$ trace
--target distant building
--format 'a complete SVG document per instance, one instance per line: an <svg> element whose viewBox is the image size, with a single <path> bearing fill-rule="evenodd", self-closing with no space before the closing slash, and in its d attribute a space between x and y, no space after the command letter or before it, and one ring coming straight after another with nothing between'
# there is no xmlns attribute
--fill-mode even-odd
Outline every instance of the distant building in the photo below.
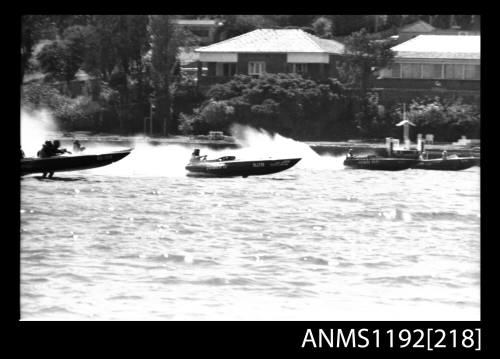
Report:
<svg viewBox="0 0 500 359"><path fill-rule="evenodd" d="M396 37L398 43L402 43L407 41L420 35L432 34L437 29L423 20L419 20L415 22L402 27L398 30L398 34Z"/></svg>
<svg viewBox="0 0 500 359"><path fill-rule="evenodd" d="M480 36L436 35L420 35L392 48L395 53L394 61L389 67L380 71L378 79L374 81L374 87L388 89L408 89L428 91L471 91L480 93Z"/></svg>
<svg viewBox="0 0 500 359"><path fill-rule="evenodd" d="M202 85L209 85L226 81L236 74L241 74L258 76L264 73L298 73L316 79L323 79L337 75L336 62L344 51L344 45L334 40L322 39L298 29L258 29L245 34L222 41L205 47L201 47L195 50L200 55L198 67L198 82ZM202 66L207 68L206 76L201 73Z"/></svg>
<svg viewBox="0 0 500 359"><path fill-rule="evenodd" d="M396 35L390 36L399 44L405 42L420 35L462 35L479 36L480 32L476 30L464 30L457 26L453 26L452 28L448 29L441 29L437 28L422 20L417 21L409 24L402 27L398 29Z"/></svg>
<svg viewBox="0 0 500 359"><path fill-rule="evenodd" d="M198 20L179 19L175 19L171 21L178 26L183 27L187 29L194 35L198 37L200 41L200 45L207 45L216 42L216 29L223 24L217 20L206 19Z"/></svg>

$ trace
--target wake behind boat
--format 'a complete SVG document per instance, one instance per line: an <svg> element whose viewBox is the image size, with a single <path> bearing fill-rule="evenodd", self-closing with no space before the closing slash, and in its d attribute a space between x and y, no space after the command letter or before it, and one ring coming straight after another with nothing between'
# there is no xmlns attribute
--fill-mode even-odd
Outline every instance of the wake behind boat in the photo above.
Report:
<svg viewBox="0 0 500 359"><path fill-rule="evenodd" d="M300 158L273 159L259 160L237 160L235 156L226 156L211 160L207 160L205 156L199 156L199 150L196 149L191 160L185 168L189 171L188 176L215 177L243 177L272 174L283 171L292 167L302 159Z"/></svg>
<svg viewBox="0 0 500 359"><path fill-rule="evenodd" d="M95 168L105 166L122 159L131 153L132 149L118 151L100 154L70 155L68 156L64 155L41 158L30 157L21 159L21 176L37 173L50 173L82 170Z"/></svg>

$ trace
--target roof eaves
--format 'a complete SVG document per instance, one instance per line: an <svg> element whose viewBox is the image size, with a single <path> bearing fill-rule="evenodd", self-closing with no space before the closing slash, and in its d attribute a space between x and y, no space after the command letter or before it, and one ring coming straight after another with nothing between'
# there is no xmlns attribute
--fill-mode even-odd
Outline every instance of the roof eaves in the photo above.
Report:
<svg viewBox="0 0 500 359"><path fill-rule="evenodd" d="M307 38L308 41L314 44L316 48L320 50L320 52L328 52L320 46L315 40L316 40L314 35L307 33L306 32L302 30L298 30L301 35Z"/></svg>
<svg viewBox="0 0 500 359"><path fill-rule="evenodd" d="M208 49L211 47L213 48L218 47L223 44L225 44L236 40L237 39L254 32L261 30L262 29L257 29L228 39L224 40L210 45L202 47L200 47L194 50L196 52L235 52L233 51L220 51Z"/></svg>

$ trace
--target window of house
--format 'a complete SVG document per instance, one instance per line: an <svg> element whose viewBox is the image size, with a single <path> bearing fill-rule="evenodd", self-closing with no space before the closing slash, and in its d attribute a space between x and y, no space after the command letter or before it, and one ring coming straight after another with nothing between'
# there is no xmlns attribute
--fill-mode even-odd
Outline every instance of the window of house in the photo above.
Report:
<svg viewBox="0 0 500 359"><path fill-rule="evenodd" d="M402 64L394 63L390 66L390 77L393 78L401 78L401 65Z"/></svg>
<svg viewBox="0 0 500 359"><path fill-rule="evenodd" d="M254 61L248 63L248 74L251 75L259 75L264 73L265 71L265 62L261 61Z"/></svg>
<svg viewBox="0 0 500 359"><path fill-rule="evenodd" d="M468 80L480 80L480 65L465 65L465 79Z"/></svg>
<svg viewBox="0 0 500 359"><path fill-rule="evenodd" d="M427 79L442 79L442 64L422 64L422 78Z"/></svg>
<svg viewBox="0 0 500 359"><path fill-rule="evenodd" d="M236 63L223 63L223 76L234 76L236 73Z"/></svg>
<svg viewBox="0 0 500 359"><path fill-rule="evenodd" d="M227 63L219 62L217 63L216 64L216 71L215 75L218 76L233 76L236 72L236 63Z"/></svg>
<svg viewBox="0 0 500 359"><path fill-rule="evenodd" d="M300 74L309 72L308 71L307 68L307 63L292 63L291 70L292 73L300 73Z"/></svg>
<svg viewBox="0 0 500 359"><path fill-rule="evenodd" d="M407 64L402 64L402 78L405 78L418 79L422 77L421 66L421 64L415 64L409 63Z"/></svg>
<svg viewBox="0 0 500 359"><path fill-rule="evenodd" d="M445 79L463 79L464 77L464 65L462 64L445 64Z"/></svg>

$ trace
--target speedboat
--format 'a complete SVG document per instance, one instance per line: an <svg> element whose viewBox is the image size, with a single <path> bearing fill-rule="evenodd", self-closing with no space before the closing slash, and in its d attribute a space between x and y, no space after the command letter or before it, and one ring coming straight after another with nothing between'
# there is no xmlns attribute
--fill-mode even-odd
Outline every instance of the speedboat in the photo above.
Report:
<svg viewBox="0 0 500 359"><path fill-rule="evenodd" d="M199 159L191 160L185 168L189 171L188 176L205 177L244 177L271 174L283 171L292 167L302 159L300 158L273 159L257 160L237 160L235 156L224 156L217 159L207 160L204 155Z"/></svg>
<svg viewBox="0 0 500 359"><path fill-rule="evenodd" d="M355 156L346 158L344 162L345 166L358 169L375 170L387 170L392 171L403 170L408 169L414 166L419 162L418 159L404 158L387 157L383 157L372 155L367 156Z"/></svg>
<svg viewBox="0 0 500 359"><path fill-rule="evenodd" d="M73 155L61 155L43 158L30 157L21 159L21 176L37 173L50 173L51 175L55 172L61 172L82 170L95 168L105 166L122 159L130 154L133 149L128 149L109 153L97 154Z"/></svg>
<svg viewBox="0 0 500 359"><path fill-rule="evenodd" d="M446 170L451 171L468 169L474 166L479 166L480 162L480 159L476 157L463 157L451 156L446 158L426 159L420 160L413 168L417 169L436 170Z"/></svg>

